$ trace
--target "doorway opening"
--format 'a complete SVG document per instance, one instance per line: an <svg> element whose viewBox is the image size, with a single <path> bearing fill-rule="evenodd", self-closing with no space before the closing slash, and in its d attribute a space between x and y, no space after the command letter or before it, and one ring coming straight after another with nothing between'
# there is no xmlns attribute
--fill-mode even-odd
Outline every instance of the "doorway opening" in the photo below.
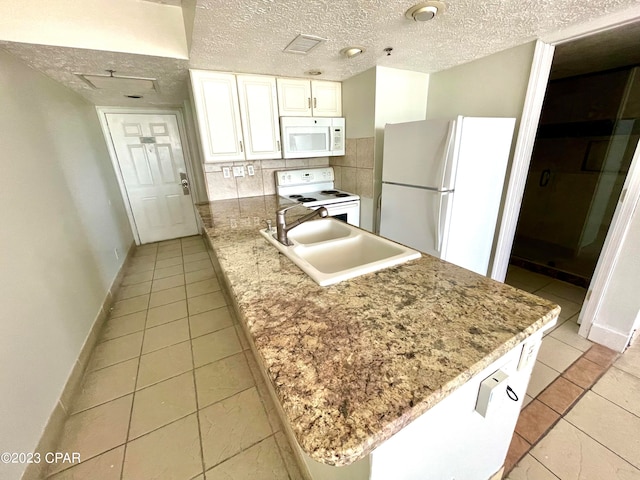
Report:
<svg viewBox="0 0 640 480"><path fill-rule="evenodd" d="M640 52L636 47L640 39L640 21L626 26L557 46L532 156L511 256L510 264L565 281L585 288L589 286L609 228L640 134Z"/></svg>

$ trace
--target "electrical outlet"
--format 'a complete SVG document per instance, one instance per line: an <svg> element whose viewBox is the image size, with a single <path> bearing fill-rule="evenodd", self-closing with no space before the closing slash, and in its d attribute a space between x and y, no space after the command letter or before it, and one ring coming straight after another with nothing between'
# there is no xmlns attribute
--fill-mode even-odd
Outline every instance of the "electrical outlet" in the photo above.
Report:
<svg viewBox="0 0 640 480"><path fill-rule="evenodd" d="M245 175L245 173L244 166L234 166L233 169L233 173L234 177L244 177Z"/></svg>
<svg viewBox="0 0 640 480"><path fill-rule="evenodd" d="M231 176L231 172L230 167L223 167L222 169L223 173L223 177L226 178L230 178Z"/></svg>
<svg viewBox="0 0 640 480"><path fill-rule="evenodd" d="M252 165L248 165L247 167L247 171L249 176L253 176L255 173L254 166Z"/></svg>

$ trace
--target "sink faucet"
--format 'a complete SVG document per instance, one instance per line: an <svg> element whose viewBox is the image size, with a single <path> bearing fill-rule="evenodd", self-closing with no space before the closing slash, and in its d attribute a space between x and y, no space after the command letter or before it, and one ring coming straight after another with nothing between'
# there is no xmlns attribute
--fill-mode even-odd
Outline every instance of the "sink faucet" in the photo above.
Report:
<svg viewBox="0 0 640 480"><path fill-rule="evenodd" d="M328 212L325 207L321 207L302 217L288 225L286 223L285 215L286 211L298 205L293 205L278 209L277 212L276 222L277 232L277 240L284 245L288 246L291 245L287 235L290 230L311 219L317 216L323 217L323 218L328 216Z"/></svg>

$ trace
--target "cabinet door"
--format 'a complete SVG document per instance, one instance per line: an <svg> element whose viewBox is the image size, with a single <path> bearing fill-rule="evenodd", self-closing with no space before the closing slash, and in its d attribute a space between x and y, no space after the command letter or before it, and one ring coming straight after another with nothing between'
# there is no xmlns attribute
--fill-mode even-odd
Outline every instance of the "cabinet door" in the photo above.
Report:
<svg viewBox="0 0 640 480"><path fill-rule="evenodd" d="M341 83L336 82L311 80L313 116L332 117L342 117L341 99Z"/></svg>
<svg viewBox="0 0 640 480"><path fill-rule="evenodd" d="M280 145L280 134L275 77L252 75L237 75L237 81L239 98L246 159L249 160L281 158Z"/></svg>
<svg viewBox="0 0 640 480"><path fill-rule="evenodd" d="M312 103L311 92L311 85L309 80L299 79L277 78L278 99L279 111L280 116L311 116L312 112L311 103Z"/></svg>
<svg viewBox="0 0 640 480"><path fill-rule="evenodd" d="M191 78L201 143L205 162L217 162L224 161L245 160L237 90L235 76L230 74L191 70Z"/></svg>

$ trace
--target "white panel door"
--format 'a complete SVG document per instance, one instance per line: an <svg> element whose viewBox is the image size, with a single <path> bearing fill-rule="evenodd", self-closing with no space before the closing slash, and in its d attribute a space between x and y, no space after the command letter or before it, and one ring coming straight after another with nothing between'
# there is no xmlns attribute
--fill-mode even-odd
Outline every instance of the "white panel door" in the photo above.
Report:
<svg viewBox="0 0 640 480"><path fill-rule="evenodd" d="M280 135L276 86L276 81L275 77L253 75L237 75L238 90L246 159L249 160L281 158Z"/></svg>
<svg viewBox="0 0 640 480"><path fill-rule="evenodd" d="M280 116L312 116L312 109L311 84L309 80L278 78L277 82L279 113Z"/></svg>
<svg viewBox="0 0 640 480"><path fill-rule="evenodd" d="M313 116L332 117L342 117L341 83L337 82L311 80L312 106Z"/></svg>
<svg viewBox="0 0 640 480"><path fill-rule="evenodd" d="M195 107L203 153L205 162L236 161L245 159L236 81L235 75L197 70L190 70Z"/></svg>
<svg viewBox="0 0 640 480"><path fill-rule="evenodd" d="M106 119L125 187L141 243L147 243L186 236L198 234L195 214L176 116L165 114L107 114Z"/></svg>

